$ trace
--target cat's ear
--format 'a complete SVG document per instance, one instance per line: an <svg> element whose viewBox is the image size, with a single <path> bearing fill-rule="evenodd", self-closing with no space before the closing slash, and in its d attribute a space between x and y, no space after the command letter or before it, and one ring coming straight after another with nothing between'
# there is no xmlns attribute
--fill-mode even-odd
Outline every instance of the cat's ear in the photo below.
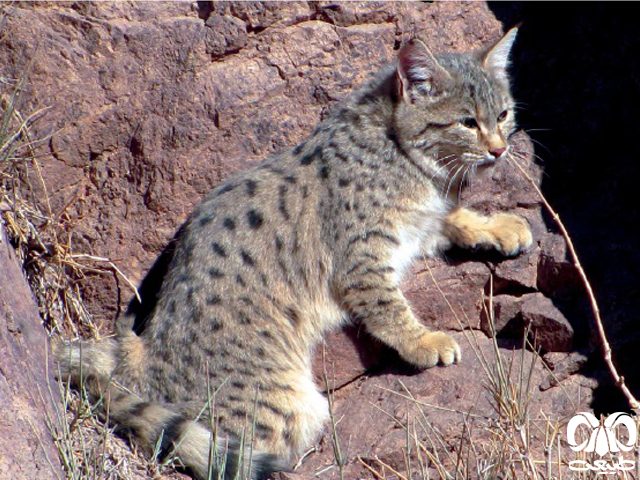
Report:
<svg viewBox="0 0 640 480"><path fill-rule="evenodd" d="M509 63L509 56L517 34L518 27L514 27L507 32L498 42L481 54L480 61L484 68L492 73L496 79L504 83L508 83L508 77L507 70Z"/></svg>
<svg viewBox="0 0 640 480"><path fill-rule="evenodd" d="M450 75L439 63L423 42L414 38L406 44L400 51L398 57L398 64L396 72L398 96L411 104L421 99L427 99L439 96L444 90L451 79Z"/></svg>

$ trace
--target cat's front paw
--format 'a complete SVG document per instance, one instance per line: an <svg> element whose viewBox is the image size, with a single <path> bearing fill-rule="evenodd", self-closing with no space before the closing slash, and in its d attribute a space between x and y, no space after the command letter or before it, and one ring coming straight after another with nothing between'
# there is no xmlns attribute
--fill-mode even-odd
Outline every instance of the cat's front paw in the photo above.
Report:
<svg viewBox="0 0 640 480"><path fill-rule="evenodd" d="M486 228L495 240L493 247L505 256L515 256L527 250L531 245L533 240L530 228L528 222L523 218L513 214L499 213L490 217Z"/></svg>
<svg viewBox="0 0 640 480"><path fill-rule="evenodd" d="M464 208L459 208L449 214L445 222L444 233L454 244L467 249L494 249L506 256L514 256L528 249L532 243L532 237L528 222L523 218L516 215L504 213L498 213L488 217Z"/></svg>
<svg viewBox="0 0 640 480"><path fill-rule="evenodd" d="M456 363L461 360L461 349L455 340L450 336L443 332L435 332L425 331L415 344L411 346L401 353L402 357L407 361L412 364L422 368L431 368L439 363L446 366Z"/></svg>

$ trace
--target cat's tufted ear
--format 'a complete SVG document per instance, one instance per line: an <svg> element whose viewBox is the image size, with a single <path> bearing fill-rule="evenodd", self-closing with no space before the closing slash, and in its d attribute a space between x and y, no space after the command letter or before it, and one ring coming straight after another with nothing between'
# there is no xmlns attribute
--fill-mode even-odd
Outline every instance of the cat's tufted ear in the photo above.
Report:
<svg viewBox="0 0 640 480"><path fill-rule="evenodd" d="M491 72L497 80L506 84L508 83L508 77L507 70L509 63L509 56L517 34L518 27L514 27L507 32L498 42L488 49L482 52L480 58L481 63L485 69Z"/></svg>
<svg viewBox="0 0 640 480"><path fill-rule="evenodd" d="M439 63L423 42L414 38L406 44L399 52L396 74L397 80L398 96L410 103L415 103L421 99L428 99L440 96L452 78L449 74Z"/></svg>

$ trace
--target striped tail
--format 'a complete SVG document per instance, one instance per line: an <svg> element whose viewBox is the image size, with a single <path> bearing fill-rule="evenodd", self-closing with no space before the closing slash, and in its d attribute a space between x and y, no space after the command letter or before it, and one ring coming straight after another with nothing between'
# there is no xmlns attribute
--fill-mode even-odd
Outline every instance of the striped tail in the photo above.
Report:
<svg viewBox="0 0 640 480"><path fill-rule="evenodd" d="M192 405L148 402L113 382L112 377L124 359L120 341L106 339L95 343L79 342L68 344L54 343L54 350L59 362L63 379L69 379L75 385L84 387L92 402L99 402L108 422L131 434L142 448L160 461L176 457L193 476L201 480L266 480L272 472L284 469L274 455L252 451L236 439L215 437L213 432L202 423L186 415L185 411L193 411Z"/></svg>
<svg viewBox="0 0 640 480"><path fill-rule="evenodd" d="M146 402L112 384L107 389L103 397L108 408L110 420L131 433L149 450L153 451L158 462L174 456L198 479L207 480L264 480L274 471L282 469L273 455L251 452L249 448L241 448L238 442L223 438L214 438L213 432L203 424L181 413L180 404L166 404Z"/></svg>

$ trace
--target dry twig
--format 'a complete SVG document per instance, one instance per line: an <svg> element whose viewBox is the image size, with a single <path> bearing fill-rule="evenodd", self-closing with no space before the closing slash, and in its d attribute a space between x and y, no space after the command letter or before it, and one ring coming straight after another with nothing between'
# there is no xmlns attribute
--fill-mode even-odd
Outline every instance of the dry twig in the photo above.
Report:
<svg viewBox="0 0 640 480"><path fill-rule="evenodd" d="M602 349L605 362L614 379L615 383L620 389L628 400L631 407L637 414L640 414L640 404L628 388L613 362L611 348L606 336L598 304L590 282L583 268L578 256L572 240L565 226L557 212L553 209L536 183L520 164L515 157L512 156L513 163L525 179L529 182L536 192L547 210L559 228L566 242L575 266L585 287L590 304L595 320L597 330Z"/></svg>

